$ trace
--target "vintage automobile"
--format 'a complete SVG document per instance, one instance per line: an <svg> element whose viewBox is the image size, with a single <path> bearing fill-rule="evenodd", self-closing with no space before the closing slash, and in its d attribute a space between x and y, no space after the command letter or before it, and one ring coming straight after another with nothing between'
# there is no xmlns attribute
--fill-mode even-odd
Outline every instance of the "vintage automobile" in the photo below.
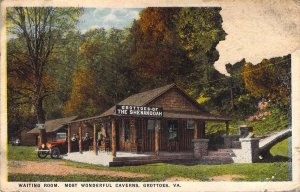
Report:
<svg viewBox="0 0 300 192"><path fill-rule="evenodd" d="M50 142L45 143L47 144L38 145L37 154L38 157L42 159L46 158L50 153L51 158L56 159L60 158L60 156L67 153L68 151L68 143L65 134L59 134L58 132L57 136L56 141ZM71 147L73 152L78 151L78 140L74 141L71 141ZM91 143L91 139L83 141L83 150L88 150L88 147Z"/></svg>

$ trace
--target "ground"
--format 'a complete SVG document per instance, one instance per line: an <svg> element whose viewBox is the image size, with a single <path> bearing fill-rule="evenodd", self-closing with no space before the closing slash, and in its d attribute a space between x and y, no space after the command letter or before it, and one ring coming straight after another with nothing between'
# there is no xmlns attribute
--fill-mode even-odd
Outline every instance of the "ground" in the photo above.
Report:
<svg viewBox="0 0 300 192"><path fill-rule="evenodd" d="M49 158L42 160L37 158L35 151L35 147L9 146L8 150L9 170L8 168L9 176L8 177L9 181L237 181L266 181L270 180L279 181L288 181L288 161L272 162L267 162L248 164L235 164L213 165L200 165L202 164L190 165L159 163L139 166L109 167L74 162L63 160L54 160ZM287 139L270 149L273 156L283 156L287 155Z"/></svg>

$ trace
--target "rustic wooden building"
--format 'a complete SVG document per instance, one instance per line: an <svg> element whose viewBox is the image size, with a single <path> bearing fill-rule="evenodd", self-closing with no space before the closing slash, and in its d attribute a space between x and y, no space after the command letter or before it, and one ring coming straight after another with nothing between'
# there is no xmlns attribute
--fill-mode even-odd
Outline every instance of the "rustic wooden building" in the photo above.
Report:
<svg viewBox="0 0 300 192"><path fill-rule="evenodd" d="M77 116L70 116L72 117L68 117L50 120L45 121L45 126L47 138L48 143L49 142L55 141L57 140L57 136L59 133L62 137L63 136L67 137L67 131L68 123L69 123L77 118ZM39 130L36 128L34 128L29 131L25 134L30 135L27 137L30 137L34 139L35 146L36 145L38 144L39 136Z"/></svg>
<svg viewBox="0 0 300 192"><path fill-rule="evenodd" d="M69 130L68 139L70 142L72 134L79 132L79 146L82 141L83 132L88 126L93 128L93 148L96 153L99 148L102 150L109 150L114 157L116 156L116 151L121 151L138 153L153 152L158 156L160 152L187 152L193 150L193 139L205 138L205 121L223 121L226 126L226 132L228 135L228 123L229 119L221 117L217 117L211 114L203 107L178 86L174 84L170 84L162 87L133 95L125 99L98 116L81 119L70 122L68 132ZM72 151L70 144L67 150ZM79 147L79 151L82 152L82 147Z"/></svg>

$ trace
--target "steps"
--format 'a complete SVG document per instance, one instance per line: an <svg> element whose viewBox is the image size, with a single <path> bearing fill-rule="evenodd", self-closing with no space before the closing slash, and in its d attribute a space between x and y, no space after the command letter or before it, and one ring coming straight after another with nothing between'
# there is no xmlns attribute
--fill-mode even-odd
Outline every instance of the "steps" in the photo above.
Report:
<svg viewBox="0 0 300 192"><path fill-rule="evenodd" d="M162 155L158 156L152 155L125 157L114 157L112 162L109 162L109 166L125 166L140 165L152 163L158 163L162 162L171 163L195 164L224 164L233 163L232 157L234 156L232 149L219 149L217 150L209 150L207 156L203 156L200 160L194 158L193 154L184 154L178 155L174 154L170 155Z"/></svg>
<svg viewBox="0 0 300 192"><path fill-rule="evenodd" d="M224 164L233 163L232 157L233 153L231 149L219 149L215 151L208 151L208 155L207 156L203 156L200 162L206 164Z"/></svg>
<svg viewBox="0 0 300 192"><path fill-rule="evenodd" d="M117 157L113 158L113 161L109 163L109 166L121 166L128 165L126 166L136 165L140 165L152 163L166 162L170 162L187 161L185 162L193 161L195 160L193 155L169 155L167 156L146 156L128 157Z"/></svg>

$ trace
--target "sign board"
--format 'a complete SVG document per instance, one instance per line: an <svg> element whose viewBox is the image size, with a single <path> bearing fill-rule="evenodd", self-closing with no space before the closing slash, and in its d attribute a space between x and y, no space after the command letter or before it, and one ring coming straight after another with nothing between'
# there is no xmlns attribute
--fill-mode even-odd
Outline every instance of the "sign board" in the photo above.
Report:
<svg viewBox="0 0 300 192"><path fill-rule="evenodd" d="M163 109L160 107L148 107L142 106L124 105L116 105L116 113L117 115L128 116L137 116L154 117L163 117Z"/></svg>
<svg viewBox="0 0 300 192"><path fill-rule="evenodd" d="M36 124L36 128L39 129L45 129L45 124Z"/></svg>

